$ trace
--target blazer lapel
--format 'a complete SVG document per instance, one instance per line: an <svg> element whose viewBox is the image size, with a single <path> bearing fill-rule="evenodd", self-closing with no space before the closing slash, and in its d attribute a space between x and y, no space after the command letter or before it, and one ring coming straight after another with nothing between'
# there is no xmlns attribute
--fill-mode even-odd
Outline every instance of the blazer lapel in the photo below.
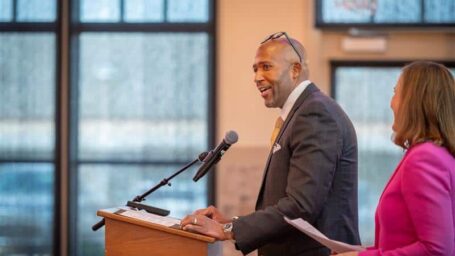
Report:
<svg viewBox="0 0 455 256"><path fill-rule="evenodd" d="M379 202L381 202L383 196L388 187L393 179L396 175L400 169L401 166L409 154L408 155L409 151L408 149L407 151L401 160L391 176L388 181L382 192L378 202L378 206L379 204Z"/></svg>
<svg viewBox="0 0 455 256"><path fill-rule="evenodd" d="M319 89L312 83L305 88L305 89L297 99L283 124L282 128L277 136L275 141L278 142L281 137L285 131L290 121L295 113L309 96L313 93L319 91ZM269 153L263 174L261 185L261 186L255 208L257 209L259 205L262 200L263 192L265 184L266 177L269 169L270 162L272 158L274 152L273 151L273 144Z"/></svg>

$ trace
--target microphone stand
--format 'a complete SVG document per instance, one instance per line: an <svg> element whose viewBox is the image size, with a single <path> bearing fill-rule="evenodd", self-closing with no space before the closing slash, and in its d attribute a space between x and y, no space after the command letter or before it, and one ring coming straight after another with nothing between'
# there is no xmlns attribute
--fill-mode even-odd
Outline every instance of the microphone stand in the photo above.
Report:
<svg viewBox="0 0 455 256"><path fill-rule="evenodd" d="M155 191L161 187L165 185L171 186L170 180L184 171L199 161L203 161L207 156L209 152L203 152L194 160L185 166L169 177L164 179L159 183L141 195L136 196L132 201L127 201L127 206L133 207L142 210L142 209L150 213L156 214L162 216L167 216L171 211L167 210L147 205L139 203L144 201L147 196ZM100 221L92 226L92 231L96 231L100 228L106 223L104 218Z"/></svg>

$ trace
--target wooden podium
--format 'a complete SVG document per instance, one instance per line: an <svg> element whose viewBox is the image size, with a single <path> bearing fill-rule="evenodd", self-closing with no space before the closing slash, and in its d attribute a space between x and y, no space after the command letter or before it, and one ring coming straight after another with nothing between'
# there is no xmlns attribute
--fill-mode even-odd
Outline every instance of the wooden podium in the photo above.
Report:
<svg viewBox="0 0 455 256"><path fill-rule="evenodd" d="M105 255L110 256L142 255L165 256L171 255L174 256L182 255L191 256L204 256L208 255L208 247L209 243L213 243L215 239L207 236L196 234L154 223L137 218L127 217L114 213L116 209L98 210L97 215L105 218Z"/></svg>

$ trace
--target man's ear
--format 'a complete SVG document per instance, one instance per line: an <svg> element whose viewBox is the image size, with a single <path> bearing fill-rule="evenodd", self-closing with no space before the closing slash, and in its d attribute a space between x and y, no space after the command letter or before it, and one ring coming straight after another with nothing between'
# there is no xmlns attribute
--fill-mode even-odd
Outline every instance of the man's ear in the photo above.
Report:
<svg viewBox="0 0 455 256"><path fill-rule="evenodd" d="M295 79L297 79L300 75L302 71L302 66L301 64L296 62L296 63L293 64L291 70L292 74L292 78Z"/></svg>

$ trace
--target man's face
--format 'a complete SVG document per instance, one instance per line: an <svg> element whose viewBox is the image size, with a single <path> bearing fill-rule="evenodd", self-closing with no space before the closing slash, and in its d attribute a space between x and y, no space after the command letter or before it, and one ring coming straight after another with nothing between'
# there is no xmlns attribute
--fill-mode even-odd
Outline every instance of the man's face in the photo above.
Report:
<svg viewBox="0 0 455 256"><path fill-rule="evenodd" d="M289 95L294 88L294 82L292 79L291 72L292 64L287 61L284 55L284 50L281 45L273 44L265 44L260 46L257 51L253 68L255 75L254 81L260 93L264 100L266 107L273 108L282 108Z"/></svg>

